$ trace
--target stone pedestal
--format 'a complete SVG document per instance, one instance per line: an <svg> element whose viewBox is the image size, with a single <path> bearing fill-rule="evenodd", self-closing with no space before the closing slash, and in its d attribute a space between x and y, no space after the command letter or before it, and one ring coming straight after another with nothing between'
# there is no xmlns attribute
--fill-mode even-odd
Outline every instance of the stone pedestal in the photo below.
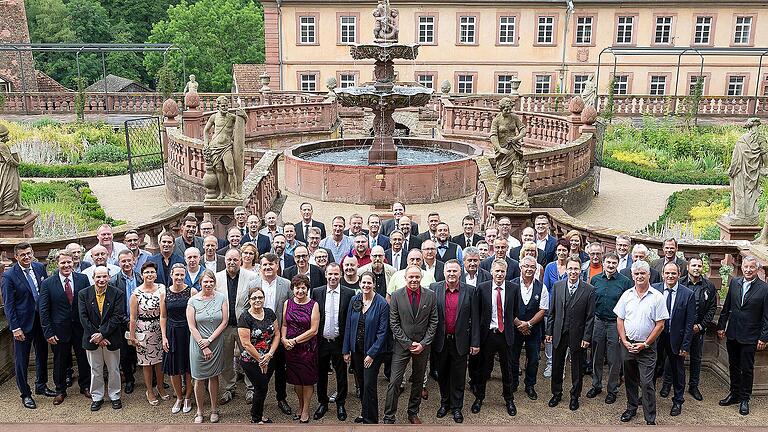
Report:
<svg viewBox="0 0 768 432"><path fill-rule="evenodd" d="M34 223L39 214L31 211L26 214L26 215L18 217L0 216L0 238L27 238L34 237Z"/></svg>
<svg viewBox="0 0 768 432"><path fill-rule="evenodd" d="M394 140L391 136L375 137L374 142L369 151L369 164L390 164L397 165L397 150L394 144Z"/></svg>
<svg viewBox="0 0 768 432"><path fill-rule="evenodd" d="M741 240L754 241L756 235L763 229L759 226L752 226L732 225L721 217L716 221L720 229L720 240Z"/></svg>
<svg viewBox="0 0 768 432"><path fill-rule="evenodd" d="M501 217L508 217L511 222L511 227L510 234L514 237L519 239L521 237L521 233L524 228L528 226L533 226L533 214L530 208L519 208L508 206L500 205L496 204L491 210L491 213L497 222Z"/></svg>

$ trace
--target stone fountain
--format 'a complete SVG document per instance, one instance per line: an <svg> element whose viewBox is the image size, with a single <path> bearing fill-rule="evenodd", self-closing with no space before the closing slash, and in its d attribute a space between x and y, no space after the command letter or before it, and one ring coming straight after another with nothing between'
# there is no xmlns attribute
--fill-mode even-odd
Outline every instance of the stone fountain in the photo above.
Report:
<svg viewBox="0 0 768 432"><path fill-rule="evenodd" d="M389 0L379 0L376 8L373 12L375 20L374 43L355 44L350 48L351 56L356 60L375 59L374 74L375 82L359 86L349 87L335 90L339 102L346 107L361 107L373 109L374 117L373 125L374 139L368 153L369 164L397 164L397 149L393 137L395 126L393 114L397 108L418 107L427 105L434 90L417 85L395 84L394 59L416 60L418 54L419 44L398 44L398 10L390 7Z"/></svg>

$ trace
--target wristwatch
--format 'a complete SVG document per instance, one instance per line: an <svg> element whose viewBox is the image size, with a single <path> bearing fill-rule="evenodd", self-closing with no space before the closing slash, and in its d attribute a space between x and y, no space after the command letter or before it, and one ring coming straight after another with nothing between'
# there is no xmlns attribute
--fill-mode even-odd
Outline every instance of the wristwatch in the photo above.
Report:
<svg viewBox="0 0 768 432"><path fill-rule="evenodd" d="M526 322L529 329L532 328L532 323L531 325L530 321L528 321Z"/></svg>
<svg viewBox="0 0 768 432"><path fill-rule="evenodd" d="M651 345L647 344L644 340L643 345L645 349L650 348L650 346Z"/></svg>

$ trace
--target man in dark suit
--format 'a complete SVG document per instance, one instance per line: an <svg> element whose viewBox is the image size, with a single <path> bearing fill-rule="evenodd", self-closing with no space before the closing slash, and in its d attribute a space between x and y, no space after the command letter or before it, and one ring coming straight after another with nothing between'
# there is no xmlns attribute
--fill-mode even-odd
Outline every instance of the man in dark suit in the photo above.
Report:
<svg viewBox="0 0 768 432"><path fill-rule="evenodd" d="M510 353L514 344L514 324L519 309L518 300L519 285L506 280L507 268L507 262L501 259L496 259L491 268L492 280L482 283L477 287L478 303L480 318L480 353L482 357L483 373L474 389L475 399L471 408L472 413L480 413L486 393L486 386L493 370L496 355L498 355L501 370L503 395L506 405L508 415L515 416L517 412L514 402L514 394L512 390L511 364Z"/></svg>
<svg viewBox="0 0 768 432"><path fill-rule="evenodd" d="M303 242L307 243L309 227L317 227L320 231L320 237L321 239L326 237L326 231L323 223L312 219L313 213L313 208L311 204L306 202L300 204L300 211L302 220L294 225L296 233L296 239Z"/></svg>
<svg viewBox="0 0 768 432"><path fill-rule="evenodd" d="M462 423L464 419L462 414L468 354L478 355L480 347L479 339L480 337L479 310L474 288L460 282L461 267L457 260L448 260L444 266L445 282L434 282L429 288L437 294L438 323L433 347L437 360L437 370L441 401L437 414L438 418L445 417L450 409L455 423Z"/></svg>
<svg viewBox="0 0 768 432"><path fill-rule="evenodd" d="M423 232L418 234L417 238L422 241L429 240L436 241L437 231L437 226L441 221L439 213L435 212L432 212L428 214L427 222L428 224L428 229Z"/></svg>
<svg viewBox="0 0 768 432"><path fill-rule="evenodd" d="M282 277L290 281L295 276L298 274L303 274L308 276L310 280L310 288L313 289L326 285L326 280L325 276L320 268L308 263L309 254L307 248L304 246L296 246L293 257L296 264L285 269L282 273Z"/></svg>
<svg viewBox="0 0 768 432"><path fill-rule="evenodd" d="M400 220L398 225L399 229L404 235L404 241L403 248L406 252L406 253L413 249L417 249L421 247L423 241L413 234L412 228L413 224L407 216L403 216ZM391 234L391 230L390 233L385 235Z"/></svg>
<svg viewBox="0 0 768 432"><path fill-rule="evenodd" d="M73 271L80 273L84 270L93 265L93 264L87 261L82 261L83 250L82 246L78 243L72 242L74 243L70 243L66 246L66 250L72 255L73 263Z"/></svg>
<svg viewBox="0 0 768 432"><path fill-rule="evenodd" d="M130 318L128 312L130 309L130 299L135 289L143 283L142 276L135 270L133 254L121 251L118 257L118 261L121 271L110 279L110 284L120 290L124 295L126 312L123 332L128 331ZM134 391L135 383L135 373L137 365L137 359L136 350L134 346L126 344L120 351L120 367L123 374L123 383L125 387L125 393L130 394Z"/></svg>
<svg viewBox="0 0 768 432"><path fill-rule="evenodd" d="M422 266L426 273L431 274L437 283L444 280L443 268L444 264L437 259L437 248L435 243L431 240L426 240L421 244L421 249L423 257L423 262Z"/></svg>
<svg viewBox="0 0 768 432"><path fill-rule="evenodd" d="M380 232L381 226L380 216L376 214L370 214L368 218L368 242L371 248L377 246L381 246L385 251L391 247L391 243L388 237L384 235Z"/></svg>
<svg viewBox="0 0 768 432"><path fill-rule="evenodd" d="M8 321L8 326L14 336L14 369L17 385L25 408L35 409L36 405L29 385L27 381L30 352L34 345L36 370L35 389L36 394L53 397L57 394L47 386L48 375L47 370L47 362L48 354L47 343L43 334L38 309L39 288L47 274L45 268L41 263L33 262L34 254L32 247L28 242L18 243L14 248L14 257L17 262L3 273L1 286L5 315Z"/></svg>
<svg viewBox="0 0 768 432"><path fill-rule="evenodd" d="M214 235L210 235L204 238L204 253L201 257L201 266L216 273L217 273L225 269L225 261L223 256L217 254L218 248L217 239Z"/></svg>
<svg viewBox="0 0 768 432"><path fill-rule="evenodd" d="M382 224L382 234L388 236L391 232L399 227L401 231L405 232L402 227L401 220L405 215L405 207L403 203L395 202L392 206L393 219L385 220ZM408 232L416 237L419 233L419 228L417 223L413 222L409 218L407 219L409 227Z"/></svg>
<svg viewBox="0 0 768 432"><path fill-rule="evenodd" d="M754 373L754 359L756 350L764 350L768 344L768 284L757 277L758 263L754 256L743 257L741 269L743 276L731 279L728 290L718 323L718 336L721 340L727 338L726 344L729 362L730 390L728 396L719 402L722 407L739 403L739 414L749 415L749 402L752 392Z"/></svg>
<svg viewBox="0 0 768 432"><path fill-rule="evenodd" d="M437 329L438 321L436 295L433 291L421 288L422 270L417 266L411 265L406 268L406 286L396 290L391 294L390 307L390 325L394 340L390 380L387 389L383 423L394 424L404 374L409 362L412 362L411 388L408 407L408 419L411 424L423 424L418 415L421 401L422 387L430 354L430 349Z"/></svg>
<svg viewBox="0 0 768 432"><path fill-rule="evenodd" d="M243 235L238 227L233 227L228 230L227 235L227 240L228 242L226 246L218 249L217 254L224 256L229 249L239 249L241 243ZM247 226L245 229L247 234Z"/></svg>
<svg viewBox="0 0 768 432"><path fill-rule="evenodd" d="M581 396L584 370L585 355L591 341L594 322L595 296L594 287L580 279L581 267L581 260L575 256L567 258L566 267L567 279L555 283L549 313L546 330L546 339L553 344L553 370L551 379L552 397L548 404L551 408L557 406L562 399L563 381L566 354L570 349L572 388L571 386L569 409L575 412L579 407L579 397Z"/></svg>
<svg viewBox="0 0 768 432"><path fill-rule="evenodd" d="M480 268L480 260L479 251L475 246L470 246L463 251L464 267L460 279L460 283L476 288L484 282L490 281L492 278L490 273ZM475 394L474 389L481 380L482 371L481 364L482 355L470 355L468 359L468 372L470 388ZM479 291L476 291L476 295L479 295Z"/></svg>
<svg viewBox="0 0 768 432"><path fill-rule="evenodd" d="M258 215L252 214L247 219L247 233L241 237L240 244L243 244L249 242L256 244L259 254L262 255L269 252L271 248L271 241L269 236L260 233L259 231L261 227Z"/></svg>
<svg viewBox="0 0 768 432"><path fill-rule="evenodd" d="M216 237L213 223L209 220L205 220L200 223L200 233L202 238L204 239L208 236L213 236L217 241L217 245L216 250L220 249L228 245L228 241L225 239Z"/></svg>
<svg viewBox="0 0 768 432"><path fill-rule="evenodd" d="M537 216L534 221L534 227L536 234L535 240L538 249L543 250L543 256L545 263L553 262L556 258L555 253L557 245L557 238L550 234L550 225L548 217L542 214Z"/></svg>
<svg viewBox="0 0 768 432"><path fill-rule="evenodd" d="M635 244L632 250L632 263L636 262L639 260L645 260L648 254L648 250L646 246L642 244ZM649 275L649 283L652 284L661 283L662 280L660 272L651 267ZM631 269L631 264L629 266L621 270L619 273L624 276L633 281L633 277Z"/></svg>
<svg viewBox="0 0 768 432"><path fill-rule="evenodd" d="M437 224L436 233L437 259L442 262L445 262L452 259L455 259L463 264L462 248L457 244L450 241L450 233L448 224L441 222Z"/></svg>
<svg viewBox="0 0 768 432"><path fill-rule="evenodd" d="M676 263L681 270L680 278L685 278L687 275L687 262L684 258L677 257L678 245L675 238L669 238L664 240L662 249L664 254L662 257L655 260L651 264L651 268L662 274L665 265L670 262Z"/></svg>
<svg viewBox="0 0 768 432"><path fill-rule="evenodd" d="M619 264L617 268L619 272L620 271L626 268L631 268L633 261L632 255L630 251L631 247L631 243L632 239L627 235L621 234L616 236L615 244L616 248L615 251L619 258Z"/></svg>
<svg viewBox="0 0 768 432"><path fill-rule="evenodd" d="M450 238L452 242L458 244L463 250L471 246L475 246L479 241L484 240L484 237L474 232L476 223L474 216L468 215L463 218L462 223L463 233Z"/></svg>
<svg viewBox="0 0 768 432"><path fill-rule="evenodd" d="M319 405L314 415L314 420L319 420L327 413L329 401L328 390L328 376L331 366L336 373L336 400L337 418L341 421L345 421L347 417L345 403L348 391L347 368L343 358L342 349L345 331L346 317L350 301L355 294L353 290L340 285L341 273L339 265L335 263L329 263L326 268L327 285L322 286L312 289L311 298L317 302L319 306L320 321L318 329L318 376L317 393Z"/></svg>
<svg viewBox="0 0 768 432"><path fill-rule="evenodd" d="M534 229L530 227L527 227L522 230L521 241L520 245L510 250L509 255L512 259L519 260L520 256L523 246L526 242L535 242L535 233ZM545 267L548 262L546 260L545 251L537 246L537 262Z"/></svg>
<svg viewBox="0 0 768 432"><path fill-rule="evenodd" d="M389 237L392 248L385 250L385 257L386 263L390 264L397 270L404 270L407 266L407 251L403 249L404 239L403 233L398 230L391 232Z"/></svg>
<svg viewBox="0 0 768 432"><path fill-rule="evenodd" d="M664 374L665 362L669 362L674 390L673 403L670 413L671 417L681 415L685 382L685 374L684 361L690 351L693 324L695 319L695 303L692 290L678 283L678 267L673 261L664 265L664 283L652 286L663 293L670 316L664 323L664 329L659 337L656 378Z"/></svg>
<svg viewBox="0 0 768 432"><path fill-rule="evenodd" d="M103 404L105 395L105 381L104 370L106 365L108 377L107 395L111 401L112 409L118 409L122 408L120 396L121 385L119 368L120 360L120 350L124 344L123 331L123 324L125 320L125 303L122 292L118 289L109 285L109 273L105 267L98 267L94 272L94 285L80 291L78 295L78 312L83 331L82 345L85 350L91 369L91 386L90 390L92 398L91 411L98 411Z"/></svg>
<svg viewBox="0 0 768 432"><path fill-rule="evenodd" d="M520 276L519 262L518 261L507 256L508 248L508 243L506 239L498 237L494 241L494 255L487 258L480 263L480 268L492 273L491 268L493 262L497 259L502 259L507 263L506 270L506 280L510 281Z"/></svg>
<svg viewBox="0 0 768 432"><path fill-rule="evenodd" d="M204 253L203 244L203 238L196 235L197 234L198 222L197 218L193 215L188 215L182 220L181 235L174 240L174 253L180 256L184 256L184 252L190 247L195 247L200 251L200 255Z"/></svg>
<svg viewBox="0 0 768 432"><path fill-rule="evenodd" d="M172 286L171 267L177 263L185 264L184 257L173 253L174 247L174 240L173 234L167 231L160 234L159 237L160 252L147 259L147 262L153 262L157 267L157 283L162 284L167 287Z"/></svg>
<svg viewBox="0 0 768 432"><path fill-rule="evenodd" d="M90 370L87 358L82 346L82 334L83 330L79 320L77 297L80 291L88 287L89 282L87 277L73 271L73 258L67 250L60 250L56 259L58 270L55 274L44 280L40 287L39 306L41 324L45 338L52 347L54 358L54 368L53 377L57 394L54 398L53 405L60 405L66 396L67 383L66 376L71 359L73 348L77 361L80 393L90 397L88 390L90 383Z"/></svg>

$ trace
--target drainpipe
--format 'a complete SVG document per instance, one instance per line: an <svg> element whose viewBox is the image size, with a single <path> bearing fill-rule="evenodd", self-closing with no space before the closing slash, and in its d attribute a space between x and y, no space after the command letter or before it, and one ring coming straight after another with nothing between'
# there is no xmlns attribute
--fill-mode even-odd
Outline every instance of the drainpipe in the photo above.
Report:
<svg viewBox="0 0 768 432"><path fill-rule="evenodd" d="M572 15L575 8L572 0L566 0L566 9L564 30L562 50L561 61L561 66L559 79L560 87L560 93L567 93L565 86L566 62L566 51L568 36L570 19Z"/></svg>
<svg viewBox="0 0 768 432"><path fill-rule="evenodd" d="M276 0L278 11L278 49L279 57L278 61L279 69L278 73L279 77L279 85L280 90L284 90L283 63L283 42L282 19L282 0Z"/></svg>

